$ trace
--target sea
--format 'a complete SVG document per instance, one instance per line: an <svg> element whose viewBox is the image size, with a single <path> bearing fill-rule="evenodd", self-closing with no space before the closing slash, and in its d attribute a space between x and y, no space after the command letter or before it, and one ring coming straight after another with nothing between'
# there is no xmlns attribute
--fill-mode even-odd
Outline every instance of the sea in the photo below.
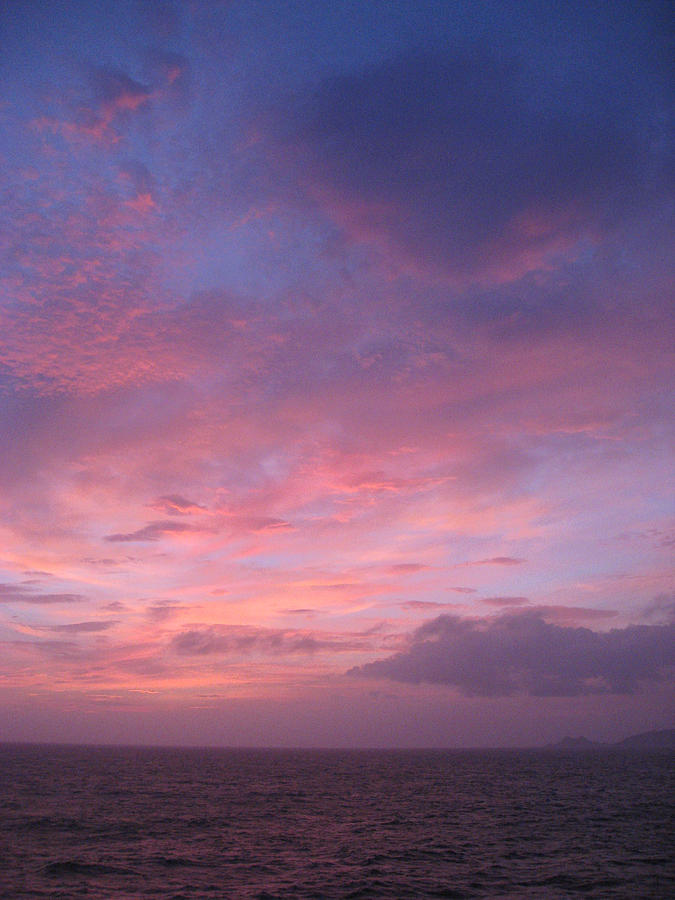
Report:
<svg viewBox="0 0 675 900"><path fill-rule="evenodd" d="M522 750L274 750L43 746L0 744L0 898L170 898L174 900L201 898L530 898L675 898L674 834L675 756L672 752L577 752Z"/></svg>

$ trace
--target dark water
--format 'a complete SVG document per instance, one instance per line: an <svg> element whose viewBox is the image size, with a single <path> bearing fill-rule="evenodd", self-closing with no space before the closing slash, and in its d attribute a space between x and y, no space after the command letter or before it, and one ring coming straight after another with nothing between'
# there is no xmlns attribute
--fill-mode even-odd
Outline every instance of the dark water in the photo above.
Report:
<svg viewBox="0 0 675 900"><path fill-rule="evenodd" d="M675 898L673 850L674 754L552 753L529 751L259 751L37 747L0 745L0 898L35 898L339 898L510 897Z"/></svg>

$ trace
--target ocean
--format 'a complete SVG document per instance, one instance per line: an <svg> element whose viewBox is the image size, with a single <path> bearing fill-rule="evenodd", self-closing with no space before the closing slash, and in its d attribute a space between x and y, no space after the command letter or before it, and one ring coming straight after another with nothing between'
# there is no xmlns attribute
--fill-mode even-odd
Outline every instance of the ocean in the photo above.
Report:
<svg viewBox="0 0 675 900"><path fill-rule="evenodd" d="M176 900L199 898L526 898L675 898L673 807L675 755L671 752L447 751L237 750L0 745L0 898L170 898Z"/></svg>

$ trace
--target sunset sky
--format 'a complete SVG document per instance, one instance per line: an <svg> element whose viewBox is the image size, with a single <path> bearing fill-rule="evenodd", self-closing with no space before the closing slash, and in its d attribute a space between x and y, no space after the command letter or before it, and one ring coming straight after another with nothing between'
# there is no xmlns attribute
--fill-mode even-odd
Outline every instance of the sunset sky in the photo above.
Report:
<svg viewBox="0 0 675 900"><path fill-rule="evenodd" d="M673 549L673 254L672 27L667 3L242 0L211 2L9 0L0 13L0 740L248 745L449 746L540 744L573 733L606 741L675 724Z"/></svg>

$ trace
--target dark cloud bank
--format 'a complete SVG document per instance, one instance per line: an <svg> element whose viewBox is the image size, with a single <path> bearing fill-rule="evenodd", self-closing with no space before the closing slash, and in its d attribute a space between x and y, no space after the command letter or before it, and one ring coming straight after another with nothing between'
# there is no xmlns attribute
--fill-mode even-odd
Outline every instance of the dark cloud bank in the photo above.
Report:
<svg viewBox="0 0 675 900"><path fill-rule="evenodd" d="M575 696L594 693L628 694L637 690L641 681L665 679L667 667L675 667L675 625L639 625L598 633L582 627L567 627L547 623L540 611L523 611L485 620L462 619L452 615L442 615L424 624L413 633L408 649L390 657L350 670L348 674L413 683L423 682L450 685L469 695L502 696L522 692L540 696Z"/></svg>
<svg viewBox="0 0 675 900"><path fill-rule="evenodd" d="M525 256L558 252L561 246L612 227L617 220L634 215L663 183L668 152L658 140L664 91L663 74L656 61L628 79L575 70L571 64L561 84L538 68L533 74L521 61L501 59L476 47L471 54L408 53L359 73L326 80L296 116L296 129L290 138L308 179L344 201L349 230L385 241L424 265L466 274L524 265Z"/></svg>

